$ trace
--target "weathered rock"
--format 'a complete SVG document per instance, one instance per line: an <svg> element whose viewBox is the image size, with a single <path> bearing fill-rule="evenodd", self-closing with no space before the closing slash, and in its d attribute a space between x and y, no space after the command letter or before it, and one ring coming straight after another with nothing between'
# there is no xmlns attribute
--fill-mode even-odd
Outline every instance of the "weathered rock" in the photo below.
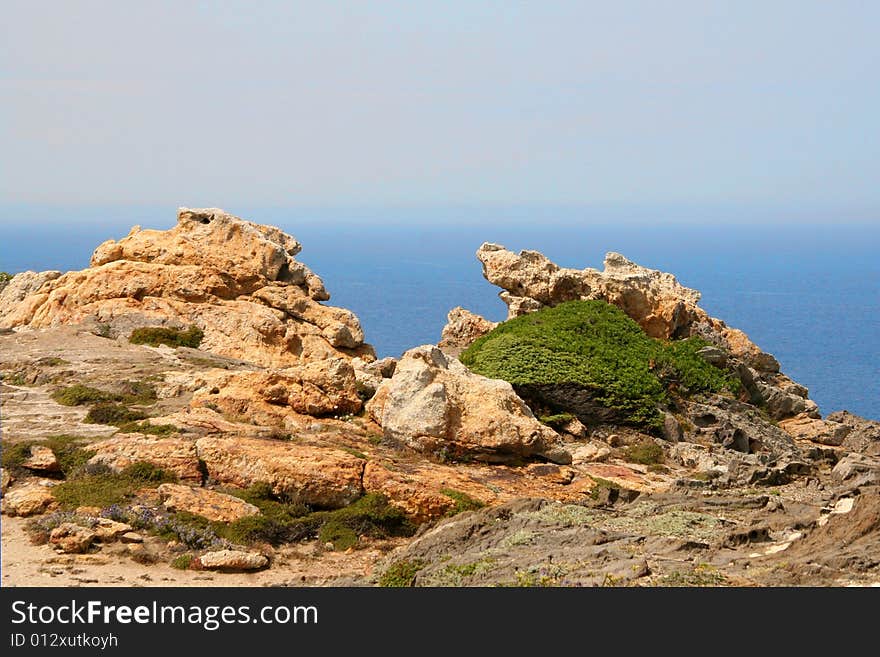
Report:
<svg viewBox="0 0 880 657"><path fill-rule="evenodd" d="M686 419L695 427L687 439L694 442L714 442L730 449L745 453L765 453L775 457L796 452L797 449L791 437L785 432L765 419L753 406L718 395L712 395L705 398L704 402L689 401L684 403Z"/></svg>
<svg viewBox="0 0 880 657"><path fill-rule="evenodd" d="M51 472L55 472L59 470L60 466L55 455L51 449L45 446L39 445L33 445L30 449L30 456L22 462L23 466L34 471Z"/></svg>
<svg viewBox="0 0 880 657"><path fill-rule="evenodd" d="M198 558L201 565L204 569L226 571L239 571L258 570L264 568L268 565L268 561L267 557L259 553L236 550L219 550L205 553Z"/></svg>
<svg viewBox="0 0 880 657"><path fill-rule="evenodd" d="M664 439L670 442L677 443L683 438L683 430L678 420L670 413L664 413L663 426L662 430Z"/></svg>
<svg viewBox="0 0 880 657"><path fill-rule="evenodd" d="M838 481L842 482L857 479L859 485L876 484L880 484L880 459L853 452L843 457L834 467L832 471L832 476Z"/></svg>
<svg viewBox="0 0 880 657"><path fill-rule="evenodd" d="M373 396L383 380L391 377L396 367L397 360L391 357L387 357L376 361L368 362L356 356L351 362L355 375L357 390L358 394L363 398L368 399Z"/></svg>
<svg viewBox="0 0 880 657"><path fill-rule="evenodd" d="M232 522L241 518L259 514L260 510L255 506L239 498L207 489L175 484L166 483L159 486L158 491L163 504L169 511L183 511L204 517L213 521Z"/></svg>
<svg viewBox="0 0 880 657"><path fill-rule="evenodd" d="M234 373L220 372L207 377L203 390L194 396L193 406L209 405L231 416L246 417L251 421L263 424L284 424L284 414L290 412L318 417L332 415L344 415L358 412L362 407L362 401L358 394L354 369L348 360L341 358L333 358L322 361L306 363L300 366L265 372L242 372Z"/></svg>
<svg viewBox="0 0 880 657"><path fill-rule="evenodd" d="M474 374L458 361L448 359L439 348L427 345L407 351L398 363L393 377L384 383L368 406L368 411L382 427L386 439L405 444L419 452L440 456L467 457L489 462L506 462L528 457L542 457L555 462L569 463L572 457L562 447L557 433L539 422L507 382L490 379Z"/></svg>
<svg viewBox="0 0 880 657"><path fill-rule="evenodd" d="M284 441L246 438L205 437L197 441L198 454L205 463L210 479L243 488L259 482L269 483L276 494L283 494L297 501L326 508L338 508L351 503L362 494L363 460L344 451Z"/></svg>
<svg viewBox="0 0 880 657"><path fill-rule="evenodd" d="M142 461L151 463L159 468L173 472L182 480L187 481L200 482L202 478L194 441L181 437L156 438L137 434L123 434L90 445L88 450L96 452L88 463L95 464L104 464L117 473L133 463Z"/></svg>
<svg viewBox="0 0 880 657"><path fill-rule="evenodd" d="M834 446L840 446L851 431L851 427L841 423L812 418L803 414L779 422L779 427L794 438Z"/></svg>
<svg viewBox="0 0 880 657"><path fill-rule="evenodd" d="M49 544L63 552L68 553L84 553L89 549L96 537L96 533L90 529L73 523L68 522L60 525L52 530L49 537Z"/></svg>
<svg viewBox="0 0 880 657"><path fill-rule="evenodd" d="M46 271L40 272L27 271L16 274L0 292L0 317L2 317L4 310L18 304L28 297L38 292L46 282L57 279L63 274L59 271Z"/></svg>
<svg viewBox="0 0 880 657"><path fill-rule="evenodd" d="M9 473L5 468L0 468L0 496L4 495L9 487L13 481L13 479Z"/></svg>
<svg viewBox="0 0 880 657"><path fill-rule="evenodd" d="M138 544L143 543L144 539L142 535L138 533L134 532L126 532L119 537L120 542L127 544Z"/></svg>
<svg viewBox="0 0 880 657"><path fill-rule="evenodd" d="M28 484L16 489L7 491L3 498L3 513L10 516L29 516L43 513L54 508L57 504L50 487L37 484Z"/></svg>
<svg viewBox="0 0 880 657"><path fill-rule="evenodd" d="M458 355L477 339L490 332L497 324L471 312L459 306L448 312L447 323L442 330L441 339L438 346L446 352L454 356Z"/></svg>
<svg viewBox="0 0 880 657"><path fill-rule="evenodd" d="M111 335L126 334L138 326L199 327L204 331L202 349L268 366L282 367L330 357L375 356L371 347L363 344L363 332L357 318L348 310L324 306L320 302L329 298L320 279L294 257L301 250L298 242L278 229L248 222L217 209L193 210L181 208L177 226L167 231L143 230L136 226L123 240L105 242L96 249L88 269L57 276L55 272L16 276L0 298L0 328L23 326L38 328L87 322L104 324Z"/></svg>
<svg viewBox="0 0 880 657"><path fill-rule="evenodd" d="M827 421L840 423L850 428L849 432L840 446L850 451L857 452L870 456L880 457L880 422L865 419L845 411L838 411L827 416Z"/></svg>
<svg viewBox="0 0 880 657"><path fill-rule="evenodd" d="M126 533L131 532L133 528L128 524L115 521L108 518L96 518L91 528L96 539L102 542L112 542L117 540Z"/></svg>

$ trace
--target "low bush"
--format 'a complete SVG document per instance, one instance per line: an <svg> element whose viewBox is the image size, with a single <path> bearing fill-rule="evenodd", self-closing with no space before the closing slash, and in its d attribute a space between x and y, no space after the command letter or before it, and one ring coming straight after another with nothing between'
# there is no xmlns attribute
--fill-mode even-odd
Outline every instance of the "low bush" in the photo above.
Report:
<svg viewBox="0 0 880 657"><path fill-rule="evenodd" d="M129 338L129 342L136 344L143 344L153 346L165 345L172 347L183 347L198 348L204 336L203 331L195 326L190 326L187 330L183 330L163 327L143 327L134 330Z"/></svg>
<svg viewBox="0 0 880 657"><path fill-rule="evenodd" d="M90 408L83 421L85 423L123 426L133 422L146 419L147 415L141 411L131 409L121 404L115 403L102 403L94 405Z"/></svg>

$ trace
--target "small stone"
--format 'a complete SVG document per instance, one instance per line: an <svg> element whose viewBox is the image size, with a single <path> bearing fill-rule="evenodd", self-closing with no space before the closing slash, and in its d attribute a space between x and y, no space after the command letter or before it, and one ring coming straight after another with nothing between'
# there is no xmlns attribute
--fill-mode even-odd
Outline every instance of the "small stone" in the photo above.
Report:
<svg viewBox="0 0 880 657"><path fill-rule="evenodd" d="M119 537L121 542L127 544L137 544L142 543L144 539L142 535L135 532L130 531L123 534Z"/></svg>
<svg viewBox="0 0 880 657"><path fill-rule="evenodd" d="M117 522L107 518L98 518L93 528L97 539L103 542L112 542L124 534L131 531L132 527L128 524Z"/></svg>
<svg viewBox="0 0 880 657"><path fill-rule="evenodd" d="M81 506L76 508L75 513L77 515L85 516L90 517L99 517L102 511L101 507L93 506Z"/></svg>
<svg viewBox="0 0 880 657"><path fill-rule="evenodd" d="M268 558L259 553L236 550L220 550L206 553L199 558L202 567L209 570L257 570L268 566Z"/></svg>
<svg viewBox="0 0 880 657"><path fill-rule="evenodd" d="M63 523L51 531L49 539L49 544L65 553L83 553L87 551L96 537L96 533L89 529L73 523Z"/></svg>
<svg viewBox="0 0 880 657"><path fill-rule="evenodd" d="M47 472L55 472L61 469L54 452L50 448L40 445L35 445L30 448L30 455L26 460L22 462L22 466L34 471Z"/></svg>

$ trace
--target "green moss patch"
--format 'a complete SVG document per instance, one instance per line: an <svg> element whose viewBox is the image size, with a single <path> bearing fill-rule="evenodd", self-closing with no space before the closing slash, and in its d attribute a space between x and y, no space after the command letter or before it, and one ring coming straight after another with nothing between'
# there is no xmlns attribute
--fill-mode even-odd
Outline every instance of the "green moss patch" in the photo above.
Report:
<svg viewBox="0 0 880 657"><path fill-rule="evenodd" d="M143 327L134 330L129 338L129 343L155 346L164 345L172 347L181 347L198 348L204 336L203 331L195 326L190 326L187 330L182 330L163 327Z"/></svg>
<svg viewBox="0 0 880 657"><path fill-rule="evenodd" d="M589 391L597 402L617 413L621 420L636 425L659 429L662 421L657 407L668 402L670 392L681 394L738 389L739 382L733 374L712 366L696 353L708 343L698 338L670 342L649 337L639 326L620 309L601 300L568 302L506 321L473 343L459 358L473 371L484 376L505 380L516 386L572 384Z"/></svg>
<svg viewBox="0 0 880 657"><path fill-rule="evenodd" d="M662 448L656 443L649 439L645 439L640 442L624 449L623 454L626 460L630 462L646 465L654 465L662 463L664 454Z"/></svg>
<svg viewBox="0 0 880 657"><path fill-rule="evenodd" d="M55 390L51 395L53 400L60 404L67 406L74 406L87 405L110 402L117 402L122 400L122 395L103 391L92 387L78 384Z"/></svg>
<svg viewBox="0 0 880 657"><path fill-rule="evenodd" d="M166 424L155 425L145 421L143 422L128 422L119 426L119 433L137 433L160 436L167 436L179 432L178 426Z"/></svg>

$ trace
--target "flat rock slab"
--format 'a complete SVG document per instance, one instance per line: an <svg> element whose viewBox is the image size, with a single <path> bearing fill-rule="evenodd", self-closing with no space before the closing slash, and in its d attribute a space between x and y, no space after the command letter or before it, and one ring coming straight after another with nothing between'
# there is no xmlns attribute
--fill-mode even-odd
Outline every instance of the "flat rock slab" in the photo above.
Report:
<svg viewBox="0 0 880 657"><path fill-rule="evenodd" d="M204 517L213 521L231 522L249 516L257 515L261 512L257 507L239 498L207 489L177 484L161 484L158 489L160 497L166 509L173 511L183 511Z"/></svg>
<svg viewBox="0 0 880 657"><path fill-rule="evenodd" d="M206 553L199 557L199 562L204 569L225 571L258 570L264 568L268 565L268 561L267 557L259 553L249 552L237 550L220 550Z"/></svg>

